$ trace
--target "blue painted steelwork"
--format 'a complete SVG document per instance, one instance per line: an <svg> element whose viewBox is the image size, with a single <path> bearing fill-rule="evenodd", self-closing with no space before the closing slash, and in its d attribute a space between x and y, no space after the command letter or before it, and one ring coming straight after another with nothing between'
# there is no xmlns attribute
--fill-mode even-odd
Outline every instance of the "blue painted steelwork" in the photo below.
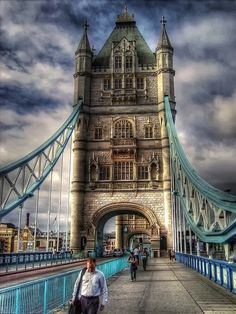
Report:
<svg viewBox="0 0 236 314"><path fill-rule="evenodd" d="M47 261L63 259L71 259L72 255L71 251L66 251L62 253L60 252L53 253L52 251L48 252L26 252L18 253L0 254L0 266L4 266L9 265L7 266L18 264L30 263L32 262Z"/></svg>
<svg viewBox="0 0 236 314"><path fill-rule="evenodd" d="M170 154L174 191L173 190L174 197L179 197L181 208L188 223L192 230L203 242L214 243L224 243L233 238L236 234L236 196L224 192L210 185L198 175L189 162L186 157L178 138L173 119L168 96L164 98L165 103L166 121L170 146Z"/></svg>
<svg viewBox="0 0 236 314"><path fill-rule="evenodd" d="M65 148L71 136L80 113L82 104L82 99L74 108L74 110L70 116L54 135L38 148L23 158L0 169L0 181L1 185L0 190L0 200L1 204L0 211L0 218L7 214L21 204L28 198L32 196L35 190L39 188L48 175L52 170Z"/></svg>
<svg viewBox="0 0 236 314"><path fill-rule="evenodd" d="M193 269L200 273L206 277L229 290L234 293L236 293L236 263L229 263L224 261L211 259L194 255L187 254L181 253L176 253L176 260Z"/></svg>
<svg viewBox="0 0 236 314"><path fill-rule="evenodd" d="M57 307L58 309L68 302L72 295L74 284L79 272L81 268L76 269L78 270L68 271L57 275L49 276L45 278L31 281L27 283L20 284L6 288L0 289L0 313L13 313L42 314L53 313ZM126 256L101 263L97 265L97 268L104 272L106 278L110 277L128 266Z"/></svg>
<svg viewBox="0 0 236 314"><path fill-rule="evenodd" d="M69 251L63 253L59 252L54 254L51 252L44 252L24 253L0 254L0 274L9 273L21 272L27 269L31 270L35 268L37 269L60 264L64 264L84 260L84 254L76 254L74 255Z"/></svg>

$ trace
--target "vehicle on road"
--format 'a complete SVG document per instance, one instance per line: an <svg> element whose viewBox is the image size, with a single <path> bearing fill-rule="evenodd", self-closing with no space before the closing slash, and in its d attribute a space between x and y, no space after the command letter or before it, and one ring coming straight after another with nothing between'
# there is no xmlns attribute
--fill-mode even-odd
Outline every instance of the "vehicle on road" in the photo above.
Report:
<svg viewBox="0 0 236 314"><path fill-rule="evenodd" d="M118 248L113 250L113 255L114 257L118 257L123 256L123 250Z"/></svg>

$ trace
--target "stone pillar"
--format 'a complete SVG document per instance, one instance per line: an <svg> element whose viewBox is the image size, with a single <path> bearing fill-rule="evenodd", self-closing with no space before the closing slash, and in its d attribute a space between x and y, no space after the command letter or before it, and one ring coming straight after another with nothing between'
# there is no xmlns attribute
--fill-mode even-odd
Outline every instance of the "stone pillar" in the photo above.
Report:
<svg viewBox="0 0 236 314"><path fill-rule="evenodd" d="M160 257L160 235L153 235L151 238L152 255L151 257L158 258Z"/></svg>
<svg viewBox="0 0 236 314"><path fill-rule="evenodd" d="M152 228L151 235L151 246L152 248L151 257L158 258L160 257L160 229L156 226Z"/></svg>
<svg viewBox="0 0 236 314"><path fill-rule="evenodd" d="M122 215L118 215L120 216L116 216L116 234L115 247L118 248L122 248L122 243L123 245L122 241L123 225L123 219Z"/></svg>
<svg viewBox="0 0 236 314"><path fill-rule="evenodd" d="M84 188L85 160L86 156L85 155L85 141L83 141L83 135L84 121L82 113L79 120L75 132L74 130L72 152L73 156L73 165L71 187L71 231L70 238L71 236L70 244L70 248L76 253L81 250L81 231L83 228L83 216L84 194Z"/></svg>
<svg viewBox="0 0 236 314"><path fill-rule="evenodd" d="M161 130L161 135L162 155L162 159L163 181L163 194L164 214L165 228L167 231L167 250L172 249L173 245L172 224L172 214L171 193L171 189L170 168L170 159L169 142L167 130L166 125L165 112L161 110L160 114Z"/></svg>

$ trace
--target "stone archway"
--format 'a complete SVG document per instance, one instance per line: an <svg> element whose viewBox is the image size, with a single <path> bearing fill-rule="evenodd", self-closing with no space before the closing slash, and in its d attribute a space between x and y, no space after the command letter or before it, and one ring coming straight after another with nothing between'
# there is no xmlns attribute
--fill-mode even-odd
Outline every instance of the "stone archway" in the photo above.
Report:
<svg viewBox="0 0 236 314"><path fill-rule="evenodd" d="M144 234L151 238L151 228L149 229L135 229L135 231L131 231L127 233L126 237L127 245L128 248L131 248L131 241L132 237L139 235L143 235Z"/></svg>
<svg viewBox="0 0 236 314"><path fill-rule="evenodd" d="M106 222L111 218L118 215L129 214L138 215L142 217L146 218L150 226L149 232L151 237L151 239L154 255L156 257L160 256L160 223L156 214L153 210L145 206L139 204L128 202L121 202L117 203L112 203L104 206L96 210L91 219L90 224L90 234L87 234L87 242L86 251L92 250L96 250L99 256L101 252L102 243L103 239L103 229Z"/></svg>

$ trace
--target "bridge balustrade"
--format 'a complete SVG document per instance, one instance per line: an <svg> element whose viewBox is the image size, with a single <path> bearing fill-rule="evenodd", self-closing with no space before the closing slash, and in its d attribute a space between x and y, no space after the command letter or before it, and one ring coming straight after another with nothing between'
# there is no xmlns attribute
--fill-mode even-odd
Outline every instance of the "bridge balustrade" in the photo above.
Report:
<svg viewBox="0 0 236 314"><path fill-rule="evenodd" d="M49 276L48 277L16 285L6 288L0 289L0 313L9 313L20 314L24 313L31 314L40 314L53 313L56 309L60 308L68 302L72 295L74 284L81 267L76 270L68 271L60 274ZM98 264L97 268L104 272L106 278L110 277L116 273L127 267L127 256L115 259Z"/></svg>
<svg viewBox="0 0 236 314"><path fill-rule="evenodd" d="M211 280L224 287L234 293L236 293L236 263L229 263L224 261L211 259L199 256L192 255L183 253L176 253L176 260L195 270Z"/></svg>
<svg viewBox="0 0 236 314"><path fill-rule="evenodd" d="M72 255L71 251L67 251L63 252L57 252L53 254L52 252L30 252L18 253L0 254L0 266L19 264L31 262L48 261L49 261L53 259L71 259Z"/></svg>
<svg viewBox="0 0 236 314"><path fill-rule="evenodd" d="M84 258L84 257L73 256L70 250L63 252L57 252L53 254L52 252L30 252L18 253L0 254L0 272L18 271L20 269L26 269L26 268L47 266L48 263L53 264L70 262L72 260L80 260Z"/></svg>

